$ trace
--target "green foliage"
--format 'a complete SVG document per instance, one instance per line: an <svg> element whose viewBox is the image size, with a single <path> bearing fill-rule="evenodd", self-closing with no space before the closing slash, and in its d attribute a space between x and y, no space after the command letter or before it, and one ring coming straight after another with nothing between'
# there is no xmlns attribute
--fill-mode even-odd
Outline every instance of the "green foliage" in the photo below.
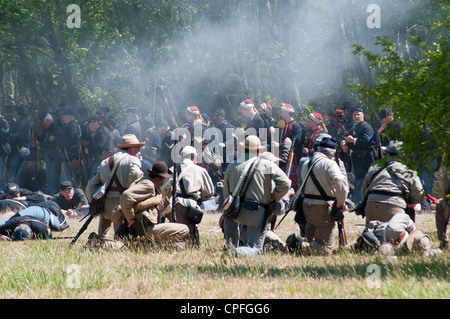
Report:
<svg viewBox="0 0 450 319"><path fill-rule="evenodd" d="M417 38L412 41L422 54L414 59L401 56L395 44L385 38L377 38L376 45L382 48L381 54L370 53L359 46L355 46L354 54L362 56L369 61L370 68L376 75L376 80L373 84L368 82L355 85L351 85L364 99L369 102L375 111L379 111L384 108L390 108L404 125L400 135L404 143L403 148L409 158L409 164L414 168L423 168L431 157L436 158L442 157L444 166L448 167L447 157L450 144L450 112L449 108L450 76L450 69L448 33L450 24L448 20L443 23L436 24L432 27L441 35L432 42L422 42Z"/></svg>

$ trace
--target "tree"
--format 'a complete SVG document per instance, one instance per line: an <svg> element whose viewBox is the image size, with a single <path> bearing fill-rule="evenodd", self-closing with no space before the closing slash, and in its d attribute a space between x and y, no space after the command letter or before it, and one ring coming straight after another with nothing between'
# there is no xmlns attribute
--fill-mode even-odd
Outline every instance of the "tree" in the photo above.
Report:
<svg viewBox="0 0 450 319"><path fill-rule="evenodd" d="M406 161L410 167L417 169L423 168L431 157L443 159L443 166L448 170L448 152L450 144L450 117L449 100L450 84L449 35L450 22L448 18L443 22L434 24L432 28L435 35L433 41L424 42L417 38L410 40L419 54L414 59L400 55L394 43L383 37L377 38L376 45L382 47L382 53L376 54L366 51L360 46L355 46L354 54L365 57L369 61L371 70L376 74L376 81L372 83L367 82L352 86L375 111L379 111L383 108L391 108L404 124L401 134L404 150L408 156Z"/></svg>

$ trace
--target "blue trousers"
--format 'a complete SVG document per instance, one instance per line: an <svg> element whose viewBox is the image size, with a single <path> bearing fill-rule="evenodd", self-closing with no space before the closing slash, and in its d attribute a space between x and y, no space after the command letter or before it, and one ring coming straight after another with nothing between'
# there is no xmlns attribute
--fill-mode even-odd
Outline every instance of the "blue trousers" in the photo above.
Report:
<svg viewBox="0 0 450 319"><path fill-rule="evenodd" d="M266 227L263 227L263 223L265 210L262 206L258 210L252 211L242 208L238 217L234 220L224 220L224 232L226 241L232 243L236 248L237 256L253 256L261 254L263 250L264 240L265 239ZM241 238L241 234L242 226L246 226L246 230L245 237ZM244 246L239 247L239 241L242 238L244 242Z"/></svg>

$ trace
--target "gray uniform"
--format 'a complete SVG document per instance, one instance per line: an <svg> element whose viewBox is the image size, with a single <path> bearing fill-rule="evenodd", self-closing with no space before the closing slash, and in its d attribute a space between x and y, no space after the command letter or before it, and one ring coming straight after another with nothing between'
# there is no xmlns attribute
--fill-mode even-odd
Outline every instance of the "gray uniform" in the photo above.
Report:
<svg viewBox="0 0 450 319"><path fill-rule="evenodd" d="M231 241L234 246L238 246L240 227L246 227L246 237L244 241L245 246L236 248L236 254L239 256L252 256L262 253L266 230L264 222L267 221L265 214L267 214L265 206L272 201L279 202L288 191L291 185L291 181L281 169L274 163L265 159L260 159L254 175L250 182L247 190L243 197L248 200L252 200L261 203L257 209L247 209L245 206L241 208L239 216L234 220L224 220L224 231L227 242ZM250 159L244 162L242 157L235 163L229 164L224 177L224 198L226 198L231 194L248 164ZM272 180L275 184L272 190Z"/></svg>
<svg viewBox="0 0 450 319"><path fill-rule="evenodd" d="M312 253L330 253L335 250L335 243L337 235L337 229L335 221L329 214L334 200L328 200L312 198L308 198L308 195L317 196L321 195L310 175L305 184L305 198L303 202L303 212L307 222L305 231L307 243L304 243L304 247ZM334 197L339 204L345 202L349 189L347 179L342 173L339 167L335 161L331 160L324 154L320 152L315 152L313 156L302 168L301 175L303 181L307 176L310 161L317 162L313 168L312 171L326 194L330 199Z"/></svg>
<svg viewBox="0 0 450 319"><path fill-rule="evenodd" d="M396 213L404 213L408 205L416 204L421 202L423 198L423 186L416 172L409 169L403 164L395 160L390 160L388 167L375 176L372 182L372 175L382 167L378 165L372 166L369 170L364 180L362 188L362 195L369 194L365 211L366 219L367 223L373 220L377 220L383 222L388 222Z"/></svg>
<svg viewBox="0 0 450 319"><path fill-rule="evenodd" d="M120 214L114 214L113 210L119 203L120 197L123 191L129 187L134 181L142 177L141 164L140 160L136 157L128 154L126 150L120 150L113 155L113 163L120 160L116 171L116 175L121 185L121 189L113 180L111 190L106 193L106 201L104 211L100 217L98 232L100 236L105 236L110 227L112 222L116 230L119 225L123 216ZM109 163L109 157L101 162L94 177L89 182L86 188L86 195L91 202L94 194L107 180L110 175L111 171Z"/></svg>

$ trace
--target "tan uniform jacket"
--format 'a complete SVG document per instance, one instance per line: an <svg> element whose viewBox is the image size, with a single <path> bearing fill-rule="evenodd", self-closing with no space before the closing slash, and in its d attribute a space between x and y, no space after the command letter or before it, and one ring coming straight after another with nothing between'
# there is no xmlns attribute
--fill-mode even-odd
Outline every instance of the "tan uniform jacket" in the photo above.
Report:
<svg viewBox="0 0 450 319"><path fill-rule="evenodd" d="M161 212L168 203L164 201L160 191L151 179L142 178L134 181L126 191L124 191L120 198L120 206L126 219L134 219L137 212L142 210L146 210L145 216L154 226L160 222L160 216L158 209L158 207Z"/></svg>
<svg viewBox="0 0 450 319"><path fill-rule="evenodd" d="M214 195L214 185L210 176L207 171L203 168L195 164L189 159L183 159L180 165L181 168L179 172L177 172L177 176L180 176L182 173L182 180L187 194L193 198L197 198L202 197L203 199L207 199ZM186 207L187 205L184 198L180 197L181 190L179 183L177 185L177 193L176 202ZM197 205L195 200L190 200L190 204L195 207Z"/></svg>
<svg viewBox="0 0 450 319"><path fill-rule="evenodd" d="M260 159L259 164L244 196L244 198L258 201L263 204L269 204L272 199L278 203L291 187L291 181L281 169L274 163L265 159ZM235 186L238 182L239 178L243 173L248 163L248 160L244 162L242 157L234 163L229 164L224 176L224 187L223 192L224 198L226 198L233 193ZM274 183L274 187L272 187L272 180Z"/></svg>
<svg viewBox="0 0 450 319"><path fill-rule="evenodd" d="M375 194L370 194L368 197L368 202L377 202L395 205L405 209L409 205L420 203L423 198L423 186L416 172L409 169L403 164L395 160L390 162L389 167L392 174L396 174L398 178L394 180L387 168L383 170L376 176L368 189L373 174L382 167L378 165L372 166L365 177L362 188L362 195L364 196L367 190L369 191L386 191L400 194L398 196ZM403 185L405 196L402 195L402 191L399 185Z"/></svg>
<svg viewBox="0 0 450 319"><path fill-rule="evenodd" d="M346 200L349 188L346 176L343 175L341 170L337 163L334 160L330 160L326 155L320 152L315 152L312 158L305 163L302 167L301 175L303 182L309 169L308 164L312 161L314 162L318 160L312 170L319 183L329 197L335 197L338 203L342 203ZM304 194L321 196L319 191L316 187L310 175L306 181ZM326 201L315 199L305 198L303 202L314 204L324 204Z"/></svg>
<svg viewBox="0 0 450 319"><path fill-rule="evenodd" d="M141 170L141 162L137 157L130 155L125 150L120 150L113 155L113 161L115 164L117 160L122 159L118 165L116 172L117 177L123 188L127 188L136 180L142 177L143 173ZM86 188L86 195L91 202L93 195L107 180L111 172L109 165L109 157L101 162L94 177L90 180ZM121 193L117 191L107 191L107 197L120 197ZM113 181L111 186L117 187L116 183Z"/></svg>

